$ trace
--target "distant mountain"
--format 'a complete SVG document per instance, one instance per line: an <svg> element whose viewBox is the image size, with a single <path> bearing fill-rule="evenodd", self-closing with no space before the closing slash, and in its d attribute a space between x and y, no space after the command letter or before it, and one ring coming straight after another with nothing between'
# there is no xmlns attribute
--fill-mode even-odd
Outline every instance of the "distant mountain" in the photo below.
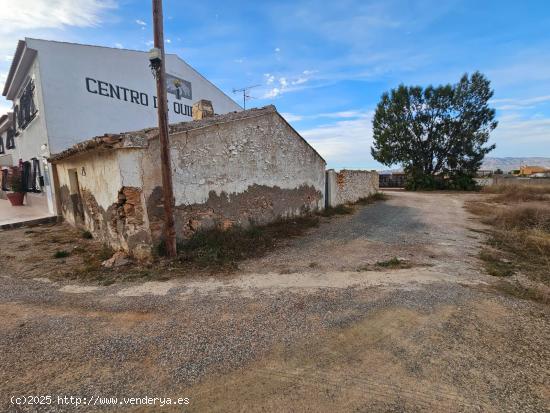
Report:
<svg viewBox="0 0 550 413"><path fill-rule="evenodd" d="M521 165L538 166L550 168L550 157L506 157L502 158L490 157L486 157L480 169L487 170L493 170L500 169L505 172L507 172L515 169L519 169Z"/></svg>
<svg viewBox="0 0 550 413"><path fill-rule="evenodd" d="M493 170L500 169L505 172L517 169L519 169L521 165L538 166L550 168L550 157L505 157L501 158L493 157L486 157L480 169L485 170ZM379 170L380 175L381 174L399 173L404 171L401 167L397 169Z"/></svg>

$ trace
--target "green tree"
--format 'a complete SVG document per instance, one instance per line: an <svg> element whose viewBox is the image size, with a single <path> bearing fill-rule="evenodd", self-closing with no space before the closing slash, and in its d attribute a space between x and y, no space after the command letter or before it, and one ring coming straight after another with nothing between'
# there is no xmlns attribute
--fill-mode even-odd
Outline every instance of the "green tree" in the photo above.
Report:
<svg viewBox="0 0 550 413"><path fill-rule="evenodd" d="M463 189L472 189L475 185L473 178L480 167L485 155L495 148L495 145L486 146L490 133L497 125L495 118L495 110L489 107L488 103L493 94L489 80L481 73L475 72L470 78L466 73L456 85L429 86L424 89L418 86L409 87L401 85L387 93L383 94L377 107L373 121L374 144L371 148L372 157L387 166L401 164L408 175L408 189L446 188Z"/></svg>

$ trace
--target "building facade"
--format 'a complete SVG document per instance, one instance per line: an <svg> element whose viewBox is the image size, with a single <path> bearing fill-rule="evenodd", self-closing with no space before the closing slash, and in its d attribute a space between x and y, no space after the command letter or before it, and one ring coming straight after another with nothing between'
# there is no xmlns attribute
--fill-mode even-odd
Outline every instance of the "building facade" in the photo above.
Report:
<svg viewBox="0 0 550 413"><path fill-rule="evenodd" d="M155 82L150 69L147 52L26 38L23 42L19 41L2 95L13 102L14 147L10 159L15 166L28 161L34 170L40 168L36 173L38 188L36 193L41 195L47 203L47 208L54 214L56 206L51 167L45 160L53 153L58 153L85 139L100 135L151 127L157 124L156 93ZM204 98L211 101L219 114L242 110L240 106L176 55L167 54L166 59L169 118L170 123L184 122L192 119L192 104Z"/></svg>
<svg viewBox="0 0 550 413"><path fill-rule="evenodd" d="M175 218L177 238L187 240L197 231L214 227L226 229L234 225L244 227L254 224L265 224L280 218L298 216L324 208L326 162L280 115L272 105L261 109L255 109L215 116L196 121L172 125L170 132L170 150L175 200ZM60 209L68 222L88 229L97 238L117 249L123 249L139 256L150 254L151 247L161 241L164 218L158 133L156 128L129 133L104 136L80 143L52 157L59 189Z"/></svg>

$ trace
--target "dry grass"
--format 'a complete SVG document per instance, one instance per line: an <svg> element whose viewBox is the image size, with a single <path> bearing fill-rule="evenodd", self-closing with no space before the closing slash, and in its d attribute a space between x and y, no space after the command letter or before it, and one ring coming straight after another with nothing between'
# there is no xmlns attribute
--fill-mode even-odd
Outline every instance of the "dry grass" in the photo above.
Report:
<svg viewBox="0 0 550 413"><path fill-rule="evenodd" d="M358 269L359 272L366 271L376 271L392 269L406 269L411 268L415 265L409 261L395 257L384 261L379 261L372 265L366 265Z"/></svg>
<svg viewBox="0 0 550 413"><path fill-rule="evenodd" d="M351 207L347 205L342 204L335 207L328 207L322 210L322 211L318 214L324 217L329 217L337 215L348 215L353 213L355 210Z"/></svg>
<svg viewBox="0 0 550 413"><path fill-rule="evenodd" d="M496 202L516 202L539 201L550 200L550 185L523 185L517 184L515 185L496 185L484 187L481 192L489 194L494 194L496 195L491 199Z"/></svg>
<svg viewBox="0 0 550 413"><path fill-rule="evenodd" d="M261 256L276 246L279 241L302 235L306 230L318 226L319 218L315 216L305 216L286 220L282 220L263 226L256 226L248 228L235 227L228 230L213 229L197 232L189 241L178 246L180 262L202 268L231 271L237 269L239 262L245 259Z"/></svg>
<svg viewBox="0 0 550 413"><path fill-rule="evenodd" d="M543 232L550 232L550 205L538 205L520 204L504 208L500 208L493 211L488 217L484 219L484 222L506 230L510 229L519 230L533 230Z"/></svg>
<svg viewBox="0 0 550 413"><path fill-rule="evenodd" d="M481 217L481 221L492 226L488 243L488 247L481 251L479 256L484 263L486 269L489 274L500 277L508 277L516 273L520 273L535 283L541 283L543 289L550 285L550 203L540 201L550 200L550 186L521 185L503 185L483 188L483 193L496 194L485 201L474 201L467 204L469 211ZM499 284L499 289L509 294L513 294L521 298L528 298L546 302L547 296L539 291L537 286L518 286L516 281L513 285L502 280Z"/></svg>
<svg viewBox="0 0 550 413"><path fill-rule="evenodd" d="M368 196L369 197L364 197L357 200L356 204L361 205L366 205L371 204L378 201L384 201L388 199L388 197L385 193L381 192L375 192L375 193Z"/></svg>

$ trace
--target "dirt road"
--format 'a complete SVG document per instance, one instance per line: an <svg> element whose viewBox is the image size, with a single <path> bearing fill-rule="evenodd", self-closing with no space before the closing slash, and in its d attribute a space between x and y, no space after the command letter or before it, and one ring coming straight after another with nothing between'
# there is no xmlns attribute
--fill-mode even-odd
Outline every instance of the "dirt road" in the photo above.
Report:
<svg viewBox="0 0 550 413"><path fill-rule="evenodd" d="M550 327L548 306L501 295L490 286L494 279L484 274L476 257L481 240L480 226L462 207L469 195L459 194L392 192L389 201L359 208L354 215L333 218L263 258L246 262L235 276L173 278L166 281L119 283L107 286L56 281L40 276L40 265L31 264L33 252L22 247L41 235L18 230L0 233L3 248L0 257L4 265L0 295L0 394L3 411L75 411L67 405L17 407L8 403L11 396L24 394L118 397L189 397L190 403L183 411L432 411L543 412L550 406ZM159 411L159 407L117 405L116 409L109 405L79 407L78 411ZM412 268L394 269L375 266L394 257L405 259ZM162 411L182 411L182 407L164 407ZM24 271L24 263L37 266L31 271Z"/></svg>

